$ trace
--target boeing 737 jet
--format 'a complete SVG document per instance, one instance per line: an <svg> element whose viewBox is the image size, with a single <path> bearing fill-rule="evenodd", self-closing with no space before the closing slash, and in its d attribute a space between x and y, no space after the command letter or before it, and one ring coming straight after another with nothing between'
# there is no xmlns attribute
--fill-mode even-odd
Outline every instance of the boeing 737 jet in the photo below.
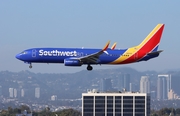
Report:
<svg viewBox="0 0 180 116"><path fill-rule="evenodd" d="M132 47L124 49L115 49L116 43L110 48L108 48L110 43L110 42L107 43L103 49L99 49L71 48L33 48L25 50L22 52L16 55L16 58L26 63L30 64L28 68L32 68L32 63L62 63L66 66L78 66L87 65L87 70L90 70L89 71L93 69L92 65L103 64L109 64L114 65L121 64L125 64L143 61L146 61L153 58L158 57L162 50L158 50L158 48L162 34L164 28L164 24L158 24L151 32L139 45Z"/></svg>

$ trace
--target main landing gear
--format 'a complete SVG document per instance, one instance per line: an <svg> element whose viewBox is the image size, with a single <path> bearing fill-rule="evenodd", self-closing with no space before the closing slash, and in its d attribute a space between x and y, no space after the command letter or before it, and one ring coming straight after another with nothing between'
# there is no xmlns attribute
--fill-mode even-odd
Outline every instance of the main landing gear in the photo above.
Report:
<svg viewBox="0 0 180 116"><path fill-rule="evenodd" d="M89 64L88 64L87 69L89 71L90 71L94 68Z"/></svg>
<svg viewBox="0 0 180 116"><path fill-rule="evenodd" d="M29 68L31 69L32 68L32 64L30 62Z"/></svg>

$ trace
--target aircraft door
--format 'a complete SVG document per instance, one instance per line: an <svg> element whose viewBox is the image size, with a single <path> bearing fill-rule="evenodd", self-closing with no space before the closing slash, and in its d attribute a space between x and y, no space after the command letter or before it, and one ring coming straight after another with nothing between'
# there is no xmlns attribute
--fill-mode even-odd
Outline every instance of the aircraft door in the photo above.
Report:
<svg viewBox="0 0 180 116"><path fill-rule="evenodd" d="M36 49L33 49L32 52L32 57L36 57L36 51L37 53Z"/></svg>
<svg viewBox="0 0 180 116"><path fill-rule="evenodd" d="M134 58L136 61L138 58L138 53L139 52L135 53Z"/></svg>
<svg viewBox="0 0 180 116"><path fill-rule="evenodd" d="M134 59L137 60L138 58L138 52L136 46L134 49L136 53L134 55Z"/></svg>

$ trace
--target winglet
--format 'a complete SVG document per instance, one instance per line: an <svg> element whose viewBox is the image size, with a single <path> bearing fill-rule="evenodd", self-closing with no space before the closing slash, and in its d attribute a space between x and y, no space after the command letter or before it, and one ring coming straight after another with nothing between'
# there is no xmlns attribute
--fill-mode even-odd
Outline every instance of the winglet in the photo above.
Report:
<svg viewBox="0 0 180 116"><path fill-rule="evenodd" d="M114 43L112 47L111 48L113 51L115 48L117 43Z"/></svg>
<svg viewBox="0 0 180 116"><path fill-rule="evenodd" d="M102 50L104 51L107 50L108 47L110 43L110 42L109 40Z"/></svg>

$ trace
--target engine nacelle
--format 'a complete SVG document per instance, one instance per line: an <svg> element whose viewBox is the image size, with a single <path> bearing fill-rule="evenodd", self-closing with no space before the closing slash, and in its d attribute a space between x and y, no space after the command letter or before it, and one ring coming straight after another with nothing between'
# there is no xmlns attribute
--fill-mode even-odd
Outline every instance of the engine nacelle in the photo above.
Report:
<svg viewBox="0 0 180 116"><path fill-rule="evenodd" d="M67 66L81 66L82 64L82 62L76 59L72 59L66 58L68 59L64 59L64 65Z"/></svg>

